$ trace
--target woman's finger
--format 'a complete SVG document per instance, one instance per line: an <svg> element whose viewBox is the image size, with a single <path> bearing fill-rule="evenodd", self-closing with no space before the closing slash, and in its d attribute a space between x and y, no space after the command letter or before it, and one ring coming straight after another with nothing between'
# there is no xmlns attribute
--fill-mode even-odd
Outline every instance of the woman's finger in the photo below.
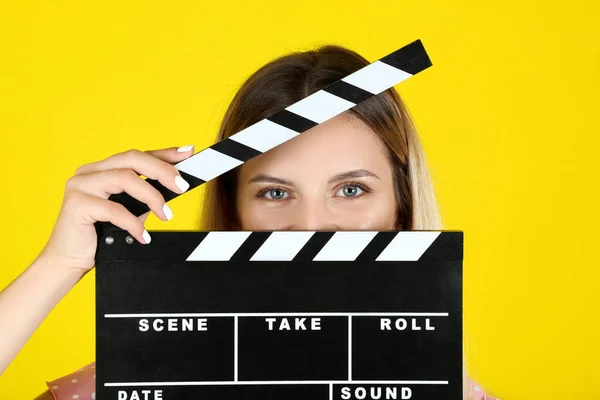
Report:
<svg viewBox="0 0 600 400"><path fill-rule="evenodd" d="M184 160L193 154L194 150L194 145L189 145L187 146L183 146L178 148L174 147L164 149L154 150L150 150L146 151L146 153L163 161L173 164L177 163Z"/></svg>
<svg viewBox="0 0 600 400"><path fill-rule="evenodd" d="M139 174L158 181L164 186L176 193L183 193L189 188L189 184L181 177L178 170L171 164L139 150L131 150L114 155L106 159L79 167L75 174L76 176L89 174L93 172L106 171L114 169L130 169Z"/></svg>
<svg viewBox="0 0 600 400"><path fill-rule="evenodd" d="M139 220L144 224L146 221L150 213L151 212L147 212L143 214L138 217Z"/></svg>
<svg viewBox="0 0 600 400"><path fill-rule="evenodd" d="M133 237L141 243L145 244L149 243L151 239L142 222L122 205L112 201L88 194L80 192L70 192L65 197L65 205L72 204L77 207L68 207L72 212L76 212L83 221L88 224L92 224L96 222L109 222L118 227L126 231Z"/></svg>
<svg viewBox="0 0 600 400"><path fill-rule="evenodd" d="M147 182L139 177L132 169L113 169L105 171L98 171L82 175L78 175L74 176L67 181L66 192L77 191L100 197L104 199L108 199L110 195L125 192L141 202L147 204L150 210L163 220L170 220L174 216L161 193Z"/></svg>

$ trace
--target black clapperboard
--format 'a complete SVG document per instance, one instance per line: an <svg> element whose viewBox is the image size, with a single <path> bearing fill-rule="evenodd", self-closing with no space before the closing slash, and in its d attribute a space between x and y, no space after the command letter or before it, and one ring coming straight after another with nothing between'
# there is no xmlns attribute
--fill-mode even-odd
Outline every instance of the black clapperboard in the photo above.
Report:
<svg viewBox="0 0 600 400"><path fill-rule="evenodd" d="M143 246L121 230L109 224L97 224L99 242L96 258L96 394L100 400L248 399L324 400L351 399L462 399L462 281L463 233L458 231L342 232L277 231L273 232L152 232L152 243ZM175 165L193 189L431 66L431 62L419 39L269 117ZM147 206L124 193L110 197L139 216L148 210ZM178 196L155 181L147 179L168 201Z"/></svg>

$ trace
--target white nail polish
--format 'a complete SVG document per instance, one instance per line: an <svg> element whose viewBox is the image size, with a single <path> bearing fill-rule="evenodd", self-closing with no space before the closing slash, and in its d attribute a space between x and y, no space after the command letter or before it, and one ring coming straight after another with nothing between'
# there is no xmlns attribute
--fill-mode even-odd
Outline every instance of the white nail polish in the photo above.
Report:
<svg viewBox="0 0 600 400"><path fill-rule="evenodd" d="M169 206L165 203L163 206L163 212L167 220L171 220L173 217L173 212Z"/></svg>
<svg viewBox="0 0 600 400"><path fill-rule="evenodd" d="M149 244L151 242L151 238L149 234L145 229L143 233L143 238L146 244Z"/></svg>
<svg viewBox="0 0 600 400"><path fill-rule="evenodd" d="M175 177L175 183L178 188L183 192L187 191L188 190L190 186L188 182L184 180L181 176L177 175Z"/></svg>
<svg viewBox="0 0 600 400"><path fill-rule="evenodd" d="M186 146L178 147L177 152L181 152L180 153L192 151L194 149L194 145L188 145Z"/></svg>

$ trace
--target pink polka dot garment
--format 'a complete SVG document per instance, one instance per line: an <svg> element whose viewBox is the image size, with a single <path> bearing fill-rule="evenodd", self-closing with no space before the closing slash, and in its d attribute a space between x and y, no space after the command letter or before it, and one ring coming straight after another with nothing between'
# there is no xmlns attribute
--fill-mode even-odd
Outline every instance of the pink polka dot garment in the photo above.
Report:
<svg viewBox="0 0 600 400"><path fill-rule="evenodd" d="M467 392L469 396L464 397L469 400L501 400L491 396L485 393L483 389L475 382L469 378L467 385Z"/></svg>
<svg viewBox="0 0 600 400"><path fill-rule="evenodd" d="M68 375L50 382L46 383L55 400L95 400L96 398L95 388L96 384L95 366L95 362L90 364Z"/></svg>
<svg viewBox="0 0 600 400"><path fill-rule="evenodd" d="M96 382L95 375L95 362L94 362L66 376L46 383L55 400L96 400L95 387ZM481 387L471 380L469 380L467 388L468 394L465 398L469 400L500 400L486 394Z"/></svg>

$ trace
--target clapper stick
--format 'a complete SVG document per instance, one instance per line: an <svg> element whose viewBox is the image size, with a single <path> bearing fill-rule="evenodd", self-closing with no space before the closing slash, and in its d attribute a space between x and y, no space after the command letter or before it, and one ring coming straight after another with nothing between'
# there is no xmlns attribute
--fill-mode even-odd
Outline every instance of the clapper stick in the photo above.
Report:
<svg viewBox="0 0 600 400"><path fill-rule="evenodd" d="M360 103L388 89L433 65L420 40L417 40L308 96L284 109L199 152L187 159L175 165L184 179L190 184L189 191L237 167L251 159L342 113ZM149 211L150 207L124 192L108 198L123 205L135 215L139 216ZM167 202L181 195L171 191L155 180L146 180L162 194Z"/></svg>

